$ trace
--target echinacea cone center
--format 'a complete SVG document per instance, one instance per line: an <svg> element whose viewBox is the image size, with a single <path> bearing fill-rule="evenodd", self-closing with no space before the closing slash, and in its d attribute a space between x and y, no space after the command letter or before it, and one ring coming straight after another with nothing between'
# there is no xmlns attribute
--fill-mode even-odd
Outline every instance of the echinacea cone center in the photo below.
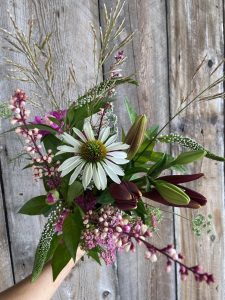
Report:
<svg viewBox="0 0 225 300"><path fill-rule="evenodd" d="M83 144L82 145L80 150L81 156L83 159L89 162L97 162L102 161L105 159L107 152L107 150L105 146L101 141L97 140L91 140L93 141L89 141Z"/></svg>

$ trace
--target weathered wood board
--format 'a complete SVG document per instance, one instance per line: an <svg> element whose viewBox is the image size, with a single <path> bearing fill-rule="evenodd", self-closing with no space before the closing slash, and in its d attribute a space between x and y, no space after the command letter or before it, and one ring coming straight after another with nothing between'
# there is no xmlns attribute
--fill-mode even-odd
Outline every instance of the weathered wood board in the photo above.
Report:
<svg viewBox="0 0 225 300"><path fill-rule="evenodd" d="M126 32L136 31L134 40L125 50L128 59L123 72L128 75L134 73L139 83L139 87L129 87L117 89L118 103L114 106L124 128L128 129L129 123L123 102L126 96L138 112L147 114L151 124L164 124L180 105L180 99L188 92L193 73L206 54L208 65L199 71L197 89L213 80L209 75L217 63L224 58L223 17L223 0L207 0L189 1L163 0L128 0L123 11L126 18ZM212 213L215 220L214 234L197 239L191 231L189 223L176 218L176 228L175 233L172 214L166 215L159 238L154 240L159 246L176 241L179 249L186 254L186 261L191 264L200 263L216 274L217 283L211 287L198 286L190 277L186 283L181 283L174 270L168 275L165 271L165 261L162 257L154 266L144 260L144 250L140 249L134 254L119 254L116 264L112 267L101 267L87 258L77 266L55 295L54 299L79 299L155 300L224 299L224 204L224 172L222 163L217 163L205 159L203 165L196 164L190 171L195 172L200 169L206 174L205 178L193 186L207 195L209 202L203 214ZM0 27L11 29L7 14L7 9L14 15L19 26L26 32L28 22L32 15L40 33L53 32L52 43L54 50L55 67L58 84L55 90L60 93L67 77L68 65L72 61L75 67L77 83L73 90L74 98L94 83L93 37L91 31L90 22L94 24L98 32L99 24L104 28L103 13L103 2L110 8L116 1L90 0L91 1L62 0L48 1L40 0L5 0L0 3ZM21 165L8 163L22 147L13 133L0 138L1 154L1 182L4 192L0 190L0 291L13 284L13 273L16 282L28 275L31 271L34 253L43 224L43 219L24 216L16 214L20 206L28 199L42 191L42 185L32 184L30 171L21 171ZM172 123L172 130L184 134L188 134L197 139L206 147L223 156L224 146L223 132L224 128L223 103L220 99L193 105L188 111ZM3 62L4 51L0 48L0 101L8 100L12 92L19 84L5 80L6 68ZM194 214L183 209L181 215L191 218ZM8 128L8 121L1 121L0 130ZM19 86L25 89L29 95L29 88L23 84ZM222 74L222 68L217 71L214 77ZM104 69L106 73L110 65L105 65ZM222 84L217 91L224 90ZM173 147L173 153L177 153L177 148ZM4 45L0 39L0 47Z"/></svg>
<svg viewBox="0 0 225 300"><path fill-rule="evenodd" d="M223 75L223 67L219 68L211 77L210 75L218 64L224 59L223 17L223 1L208 1L202 0L200 1L168 1L168 21L169 43L170 93L171 115L174 115L181 104L182 99L194 88L192 97L196 95L211 83ZM190 173L203 172L205 175L203 179L192 184L192 188L196 189L207 197L208 202L206 207L196 212L182 209L180 213L191 220L197 213L212 214L214 221L213 233L208 234L204 233L201 238L194 236L189 223L177 217L176 236L178 246L185 254L187 263L194 265L198 262L208 270L213 270L217 282L211 286L196 284L193 278L179 285L178 299L224 299L224 206L223 202L224 194L224 168L223 164L204 158L203 163L196 163L189 169ZM224 104L222 99L194 103L178 118L172 124L171 131L190 136L197 140L207 149L216 152L220 155L224 156ZM193 79L196 69L205 57L205 62ZM223 85L219 85L213 92L223 92ZM177 153L177 147L174 147L174 153Z"/></svg>
<svg viewBox="0 0 225 300"><path fill-rule="evenodd" d="M126 61L124 71L127 75L134 74L139 83L139 87L131 86L126 86L118 89L117 100L115 107L120 123L126 131L130 127L130 122L125 108L124 101L127 98L130 103L136 108L139 113L146 114L149 119L149 125L158 124L163 125L169 114L169 108L168 69L166 19L166 7L164 1L128 1L125 6L124 11L124 16L127 20L126 33L135 32L135 36L133 42L125 48ZM165 259L160 260L155 264L150 264L144 260L144 247L137 250L136 254L129 254L118 255L118 269L119 291L121 299L129 299L133 300L138 299L175 299L175 276L173 272L169 275L165 273ZM163 232L159 233L159 238L155 238L154 242L163 247L163 243L170 244L174 242L173 229L173 218L166 218L162 224ZM103 6L105 2L109 10L111 6L111 1L106 1L102 0L100 8L101 15L103 15ZM108 72L109 66L105 66L105 71ZM101 26L104 28L103 17Z"/></svg>

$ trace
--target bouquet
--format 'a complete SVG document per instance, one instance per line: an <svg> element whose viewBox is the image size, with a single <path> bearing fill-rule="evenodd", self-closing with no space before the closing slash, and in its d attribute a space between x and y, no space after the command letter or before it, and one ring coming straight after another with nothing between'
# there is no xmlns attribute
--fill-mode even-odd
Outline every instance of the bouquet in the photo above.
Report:
<svg viewBox="0 0 225 300"><path fill-rule="evenodd" d="M134 252L138 246L146 247L145 258L154 264L160 255L166 257L165 268L169 273L173 262L178 265L181 279L185 280L191 272L198 282L214 283L213 275L204 271L200 265L190 266L185 265L183 255L176 250L172 244L160 248L151 241L155 233L159 231L159 226L164 211L153 204L157 202L165 206L182 207L189 209L198 209L207 204L207 198L182 184L199 179L205 174L186 174L186 165L204 157L224 162L224 158L211 153L191 138L172 133L162 136L163 129L180 113L195 101L205 97L204 93L211 90L214 86L221 83L224 79L218 79L205 90L182 107L177 114L170 119L162 129L155 125L148 127L147 116L137 114L127 100L125 103L131 124L127 133L122 129L113 110L117 86L124 84L137 84L132 75L123 77L121 68L126 59L123 48L133 38L132 34L122 39L118 45L115 41L123 31L124 22L117 24L123 6L119 0L114 10L110 12L105 10L106 29L101 34L102 47L98 57L98 72L109 57L114 53L114 62L107 77L102 81L96 75L96 85L61 108L62 101L55 95L52 87L51 50L49 44L51 33L38 42L32 40L32 27L29 31L29 38L19 29L12 18L15 34L2 30L7 36L6 41L28 59L29 68L9 60L8 63L25 76L28 82L37 86L44 93L46 101L50 99L53 111L45 111L42 115L30 116L29 104L44 109L41 100L32 101L23 90L17 89L11 99L10 104L11 114L5 107L1 106L1 114L12 118L13 130L25 140L24 154L30 162L23 168L32 168L34 181L42 180L45 189L44 193L27 201L18 212L29 215L44 215L47 220L36 251L32 277L33 282L37 279L46 263L51 262L54 280L72 257L75 261L78 246L100 265L103 260L108 266L114 263L117 251ZM187 149L175 157L155 149L159 143L177 143ZM47 62L44 72L36 60L41 54ZM178 171L181 175L171 175L171 171ZM211 94L206 97L213 99L216 96ZM70 68L70 78L73 78L73 72ZM197 224L194 232L199 233Z"/></svg>

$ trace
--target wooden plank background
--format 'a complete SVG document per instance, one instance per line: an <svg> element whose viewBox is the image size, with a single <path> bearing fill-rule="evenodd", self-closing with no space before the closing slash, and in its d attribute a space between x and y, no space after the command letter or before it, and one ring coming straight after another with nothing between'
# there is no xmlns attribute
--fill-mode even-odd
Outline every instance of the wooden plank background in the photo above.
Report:
<svg viewBox="0 0 225 300"><path fill-rule="evenodd" d="M118 101L115 109L123 126L128 129L129 121L124 116L123 100L126 96L139 112L147 114L151 124L159 123L162 127L171 114L175 113L181 102L191 88L191 80L195 70L205 56L208 63L200 72L194 84L196 92L213 79L209 76L215 65L224 58L224 32L223 0L178 1L174 0L128 0L123 13L126 18L126 32L136 31L134 41L125 49L128 59L124 72L128 74L135 73L139 83L139 87L124 87L117 90ZM189 171L203 171L206 178L192 186L206 194L209 200L204 213L212 213L214 220L214 230L212 235L197 238L193 236L188 223L178 218L174 220L171 214L166 215L159 237L154 240L159 245L176 242L178 248L186 254L186 261L191 264L199 262L208 270L213 271L216 277L216 283L209 287L205 285L197 285L190 277L186 283L181 283L175 269L169 275L164 272L165 261L162 257L157 264L146 263L143 257L144 250L140 249L134 254L119 254L116 265L109 267L100 267L86 257L63 284L53 299L96 300L102 299L133 300L159 300L178 299L221 300L225 298L224 289L224 168L223 164L204 159L204 165L197 164ZM68 64L73 61L76 71L78 86L74 87L74 97L94 83L94 62L92 53L93 39L90 28L90 21L98 29L100 24L104 29L103 12L103 2L110 8L116 1L92 0L87 1L65 0L5 0L0 2L0 26L10 31L11 27L7 14L8 9L15 17L18 25L26 32L29 19L33 16L40 33L53 32L52 45L54 49L55 68L58 81L56 89L59 93L67 76ZM29 170L21 171L21 165L8 163L21 146L14 134L0 137L0 159L1 165L0 188L0 291L25 277L31 272L35 248L44 222L42 218L35 218L15 214L26 199L41 192L41 186L30 181L31 174ZM224 150L224 131L223 100L217 100L198 104L189 109L172 123L171 130L196 138L207 148L223 156ZM0 101L8 100L12 92L19 84L5 80L6 68L3 61L5 53L0 48ZM0 121L0 132L8 127L7 121ZM193 217L193 212L182 210L181 214L189 218ZM220 68L214 76L221 76L224 69ZM29 93L29 87L20 84L19 86ZM110 63L103 68L107 73ZM177 153L177 147L172 147L173 153ZM224 90L222 84L217 91ZM5 46L1 39L0 46Z"/></svg>

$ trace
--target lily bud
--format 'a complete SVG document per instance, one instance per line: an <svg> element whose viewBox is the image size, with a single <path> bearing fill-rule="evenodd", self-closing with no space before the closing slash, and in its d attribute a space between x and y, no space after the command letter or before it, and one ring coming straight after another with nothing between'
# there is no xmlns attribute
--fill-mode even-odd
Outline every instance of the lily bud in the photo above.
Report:
<svg viewBox="0 0 225 300"><path fill-rule="evenodd" d="M130 161L133 158L139 149L144 139L145 134L147 126L147 117L144 115L142 115L138 117L137 118L136 120L129 130L125 138L124 143L125 143L131 146L130 147L127 152L127 157Z"/></svg>
<svg viewBox="0 0 225 300"><path fill-rule="evenodd" d="M112 196L115 200L115 203L118 208L122 210L127 210L134 209L137 207L137 203L139 199L140 199L142 195L137 186L132 182L121 182L120 184L114 183L110 184L109 191Z"/></svg>
<svg viewBox="0 0 225 300"><path fill-rule="evenodd" d="M170 206L179 207L184 207L188 208L197 209L203 206L207 203L207 199L201 194L189 188L180 185L180 183L183 183L191 181L196 180L204 175L205 174L199 173L198 174L184 175L172 175L160 177L157 179L160 181L166 181L170 184L175 185L178 189L182 189L185 193L190 199L191 200L187 203L182 203L179 201L169 201L168 197L168 193L164 194L155 188L154 188L149 192L144 193L143 196L159 203Z"/></svg>
<svg viewBox="0 0 225 300"><path fill-rule="evenodd" d="M155 186L160 195L168 202L172 204L179 205L187 205L190 201L190 197L186 194L182 188L168 182L162 180L158 180L155 182Z"/></svg>

